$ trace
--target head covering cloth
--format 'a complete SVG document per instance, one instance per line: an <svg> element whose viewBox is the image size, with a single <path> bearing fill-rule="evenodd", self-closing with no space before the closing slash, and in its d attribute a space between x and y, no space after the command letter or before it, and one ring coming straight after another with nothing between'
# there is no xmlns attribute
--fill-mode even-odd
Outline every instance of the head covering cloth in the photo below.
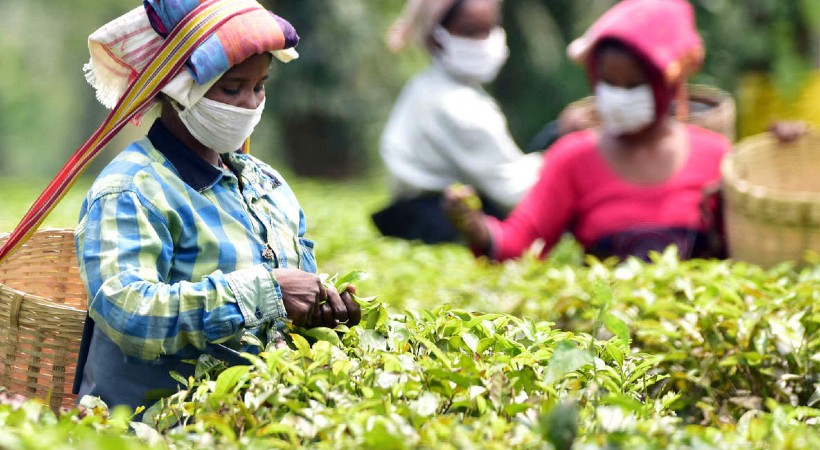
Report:
<svg viewBox="0 0 820 450"><path fill-rule="evenodd" d="M631 51L648 70L649 81L655 94L657 118L666 114L672 99L676 93L685 98L684 81L701 67L704 57L704 47L696 27L693 8L687 0L623 0L604 13L587 31L568 46L567 53L571 59L585 66L592 84L597 83L597 48L605 40L615 40ZM685 101L679 101L678 116L685 115Z"/></svg>
<svg viewBox="0 0 820 450"><path fill-rule="evenodd" d="M144 0L144 5L133 10L101 27L89 36L90 61L84 67L86 79L96 90L98 100L109 109L113 108L128 86L143 70L174 28L190 12L200 4L200 0ZM246 12L233 17L223 25L214 29L211 35L194 49L186 63L187 70L182 71L160 89L186 108L196 103L219 77L231 67L252 55L270 51L279 61L288 62L298 56L294 48L299 38L292 26L254 1L246 0L247 6L254 6Z"/></svg>
<svg viewBox="0 0 820 450"><path fill-rule="evenodd" d="M0 249L0 264L30 237L100 151L129 121L139 117L154 105L161 90L184 105L190 106L201 98L213 82L232 66L255 54L268 51L281 60L286 61L298 56L292 49L298 42L298 36L288 22L274 15L254 0L144 0L144 8L137 8L97 30L88 41L92 59L85 68L87 80L96 88L98 99L112 110L99 128L74 153L34 203Z"/></svg>
<svg viewBox="0 0 820 450"><path fill-rule="evenodd" d="M405 48L411 40L417 37L426 37L435 25L439 23L450 10L461 0L408 0L402 12L387 32L386 41L388 48L393 52L398 52Z"/></svg>

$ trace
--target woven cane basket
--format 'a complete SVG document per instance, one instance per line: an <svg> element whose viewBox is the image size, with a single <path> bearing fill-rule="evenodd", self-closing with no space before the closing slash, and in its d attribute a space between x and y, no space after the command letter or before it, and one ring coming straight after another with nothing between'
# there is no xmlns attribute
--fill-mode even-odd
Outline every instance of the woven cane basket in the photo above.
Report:
<svg viewBox="0 0 820 450"><path fill-rule="evenodd" d="M794 143L781 144L769 132L743 139L724 160L721 168L724 186L726 233L731 258L769 267L781 262L790 261L802 262L808 250L820 252L820 132L813 131Z"/></svg>
<svg viewBox="0 0 820 450"><path fill-rule="evenodd" d="M74 406L75 398L71 391L86 312L86 292L79 276L72 229L40 230L7 260L0 265L0 384L12 393L47 401L52 410ZM2 234L0 243L8 239L8 234Z"/></svg>
<svg viewBox="0 0 820 450"><path fill-rule="evenodd" d="M686 122L714 131L723 135L733 143L736 136L736 108L734 100L728 93L715 87L705 85L689 84L687 88L689 100L689 115ZM594 96L589 96L571 103L568 108L590 109L592 114L592 121L590 125L598 125L600 121L595 110ZM674 105L669 109L673 114L675 110Z"/></svg>

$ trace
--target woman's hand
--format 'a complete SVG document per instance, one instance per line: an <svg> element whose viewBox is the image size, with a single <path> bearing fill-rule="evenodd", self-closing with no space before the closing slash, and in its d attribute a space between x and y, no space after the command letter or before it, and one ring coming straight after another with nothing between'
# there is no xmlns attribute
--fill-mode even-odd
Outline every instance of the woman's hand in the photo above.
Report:
<svg viewBox="0 0 820 450"><path fill-rule="evenodd" d="M357 302L352 298L352 294L355 293L355 287L349 284L347 289L339 295L335 288L330 287L326 289L326 300L319 303L315 309L312 319L307 326L312 327L324 327L333 328L341 323L350 326L357 325L361 319L361 310Z"/></svg>
<svg viewBox="0 0 820 450"><path fill-rule="evenodd" d="M354 300L353 296L356 292L356 287L350 283L341 295L341 299L346 305L349 317L348 326L354 326L360 323L361 319L361 310L360 306L356 300Z"/></svg>
<svg viewBox="0 0 820 450"><path fill-rule="evenodd" d="M780 143L785 143L795 141L807 133L809 128L807 123L803 121L775 121L769 127L769 131L773 133Z"/></svg>
<svg viewBox="0 0 820 450"><path fill-rule="evenodd" d="M296 269L274 269L274 275L280 287L285 308L289 319L297 326L310 327L323 326L332 328L342 322L351 326L358 324L361 319L361 311L359 305L351 298L351 293L355 293L355 288L351 286L340 295L335 289L323 286L320 277L316 274Z"/></svg>
<svg viewBox="0 0 820 450"><path fill-rule="evenodd" d="M473 188L466 185L454 184L445 189L443 196L443 208L457 229L467 241L469 245L485 253L489 251L491 241L489 231L485 222L485 216L481 208L481 202Z"/></svg>
<svg viewBox="0 0 820 450"><path fill-rule="evenodd" d="M318 275L297 269L286 269L274 269L273 273L280 287L283 302L289 319L297 326L303 326L312 318L320 300L324 299L325 291Z"/></svg>
<svg viewBox="0 0 820 450"><path fill-rule="evenodd" d="M557 131L560 136L564 136L573 132L584 130L593 127L597 122L593 108L582 106L575 104L570 104L561 112L557 120Z"/></svg>

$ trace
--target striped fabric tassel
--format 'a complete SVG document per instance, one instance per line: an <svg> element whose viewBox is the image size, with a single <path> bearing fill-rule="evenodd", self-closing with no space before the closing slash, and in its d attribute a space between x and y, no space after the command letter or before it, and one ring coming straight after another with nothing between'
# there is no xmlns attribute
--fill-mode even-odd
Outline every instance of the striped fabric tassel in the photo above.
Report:
<svg viewBox="0 0 820 450"><path fill-rule="evenodd" d="M0 249L0 264L26 242L73 185L81 174L105 146L124 126L128 121L148 106L163 86L181 70L193 51L224 23L233 17L258 9L256 3L243 0L209 0L203 2L186 16L165 40L159 52L134 81L102 124L88 140L78 148L34 203Z"/></svg>

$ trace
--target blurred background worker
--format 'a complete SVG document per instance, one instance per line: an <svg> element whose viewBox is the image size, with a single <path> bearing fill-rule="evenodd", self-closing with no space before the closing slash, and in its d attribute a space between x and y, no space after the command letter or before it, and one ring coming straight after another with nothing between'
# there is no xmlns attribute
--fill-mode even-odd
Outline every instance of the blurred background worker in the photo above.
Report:
<svg viewBox="0 0 820 450"><path fill-rule="evenodd" d="M613 7L567 48L569 55L584 66L595 92L596 107L601 118L601 126L567 135L552 146L547 155L537 183L505 221L485 217L467 202L471 194L468 189L449 190L446 195L448 209L475 252L500 260L518 257L540 238L545 244L540 256L545 256L565 231L571 231L587 252L603 258L611 256L647 258L650 251L660 251L675 243L682 258L723 256L719 233L717 205L709 203L706 194L719 183L721 161L731 148L730 142L718 133L679 121L668 113L674 97L682 94L684 81L702 65L704 48L695 25L693 7L685 0L625 0Z"/></svg>
<svg viewBox="0 0 820 450"><path fill-rule="evenodd" d="M506 61L509 53L504 30L501 26L500 0L409 0L401 16L388 33L388 47L399 52L415 36L420 37L432 57L429 67L409 81L396 102L381 138L380 153L388 172L392 201L391 205L373 215L374 222L384 235L433 243L458 240L458 234L441 208L441 193L450 184L458 182L474 185L484 202L486 214L502 218L512 209L535 182L542 159L541 153L524 154L510 135L505 117L493 98L481 86L493 81Z"/></svg>

